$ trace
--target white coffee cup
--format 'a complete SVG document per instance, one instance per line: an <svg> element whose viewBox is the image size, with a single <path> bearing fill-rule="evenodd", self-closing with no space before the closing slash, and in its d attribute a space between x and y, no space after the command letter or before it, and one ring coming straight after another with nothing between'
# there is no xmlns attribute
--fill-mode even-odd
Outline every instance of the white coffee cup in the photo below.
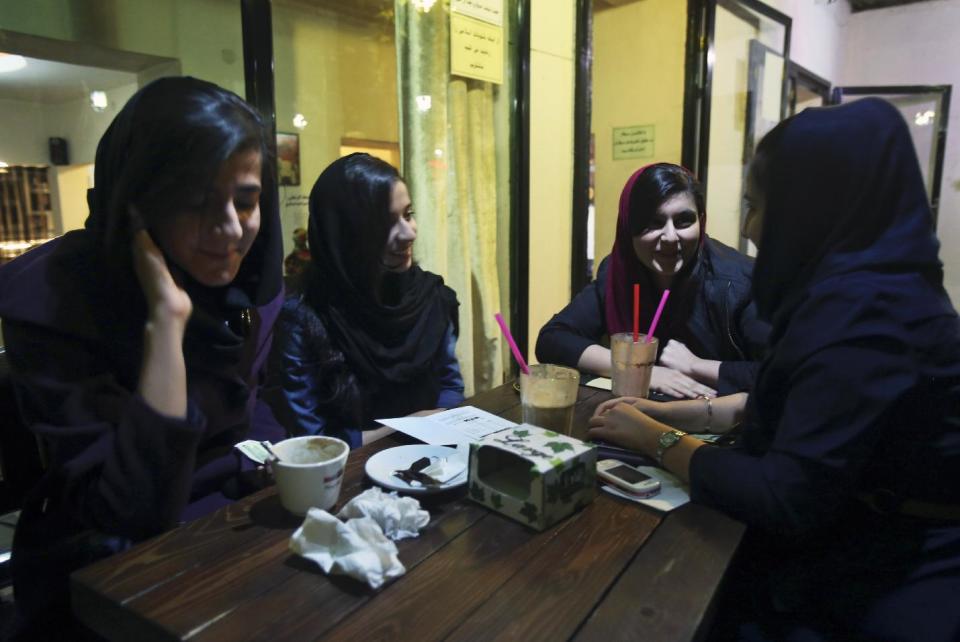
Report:
<svg viewBox="0 0 960 642"><path fill-rule="evenodd" d="M303 515L313 506L327 511L336 504L342 483L346 461L350 450L349 445L341 439L324 436L303 436L285 440L271 446L280 460L271 463L283 507L294 514Z"/></svg>

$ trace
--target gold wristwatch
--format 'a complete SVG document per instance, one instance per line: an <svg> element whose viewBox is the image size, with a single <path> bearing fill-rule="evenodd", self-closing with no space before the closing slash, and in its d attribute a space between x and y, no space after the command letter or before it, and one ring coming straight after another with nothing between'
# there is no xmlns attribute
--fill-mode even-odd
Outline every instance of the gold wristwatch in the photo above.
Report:
<svg viewBox="0 0 960 642"><path fill-rule="evenodd" d="M689 433L676 429L672 429L672 430L662 433L658 440L658 445L656 455L656 461L662 468L663 464L662 460L666 451L677 444L683 436L687 435Z"/></svg>

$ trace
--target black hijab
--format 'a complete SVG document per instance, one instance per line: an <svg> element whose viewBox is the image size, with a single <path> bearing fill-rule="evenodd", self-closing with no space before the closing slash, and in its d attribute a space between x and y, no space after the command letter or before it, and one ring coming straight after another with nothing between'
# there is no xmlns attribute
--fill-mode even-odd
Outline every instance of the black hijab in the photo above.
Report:
<svg viewBox="0 0 960 642"><path fill-rule="evenodd" d="M436 391L423 383L430 378L432 364L448 327L453 323L456 331L458 305L455 293L443 284L442 278L415 265L402 274L384 270L381 259L392 222L388 216L393 185L401 178L392 166L367 154L357 153L334 161L318 178L310 194L308 232L312 263L307 275L306 299L321 318L330 336L364 384L376 388L389 384L417 383L410 392L425 397L420 403L425 408L436 402Z"/></svg>
<svg viewBox="0 0 960 642"><path fill-rule="evenodd" d="M942 266L937 255L939 246L917 158L906 123L894 107L881 99L869 98L844 105L806 110L781 125L777 143L768 156L769 185L760 187L767 193L761 245L755 266L753 290L761 315L774 322L774 338L813 284L841 274L862 270L922 274L938 285L942 284Z"/></svg>
<svg viewBox="0 0 960 642"><path fill-rule="evenodd" d="M780 125L758 147L758 159L767 156L766 179L757 184L766 201L759 255L755 265L753 289L761 313L773 321L771 345L748 402L742 444L749 453L760 454L773 450L784 416L802 422L803 413L817 413L818 383L823 372L841 364L830 359L849 358L850 350L821 354L832 346L867 346L872 350L859 352L857 367L865 374L847 392L840 412L859 413L901 402L938 384L954 385L960 360L956 313L942 285L942 272L933 220L914 147L906 124L896 108L883 100L871 98L839 106L807 110ZM902 448L915 432L942 425L939 404L911 407L909 423L901 425L878 424L870 440L888 436L875 449L885 460L870 474L882 477L883 466L895 464L896 473L873 482L886 484L909 468L902 457L915 456L915 444ZM796 448L822 456L825 448L847 453L856 441L843 425L832 424L813 433L795 432L778 436ZM844 476L857 466L840 471L822 467L834 488L860 482Z"/></svg>
<svg viewBox="0 0 960 642"><path fill-rule="evenodd" d="M237 152L256 148L261 152L263 169L259 232L232 284L214 289L200 284L168 259L170 270L178 274L194 305L184 338L184 354L189 375L201 374L222 382L226 390L223 413L243 412L250 391L243 365L251 358L247 338L256 334L257 308L277 298L282 290L282 247L279 216L264 125L255 111L235 95L205 81L187 77L160 78L139 90L117 115L98 144L95 166L95 188L88 191L89 214L84 231L67 235L57 252L59 264L66 269L80 261L92 263L92 291L85 294L95 313L97 327L110 333L108 344L120 371L117 375L129 385L136 381L141 356L140 347L146 302L132 266L130 204L137 207L149 232L152 223L173 213L210 187L224 161Z"/></svg>

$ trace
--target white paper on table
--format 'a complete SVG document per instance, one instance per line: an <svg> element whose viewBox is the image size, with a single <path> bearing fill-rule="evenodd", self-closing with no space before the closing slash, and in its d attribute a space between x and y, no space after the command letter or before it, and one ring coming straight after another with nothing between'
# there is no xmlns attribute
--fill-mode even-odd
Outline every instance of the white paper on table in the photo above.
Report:
<svg viewBox="0 0 960 642"><path fill-rule="evenodd" d="M425 443L433 445L464 444L478 440L486 435L516 426L516 423L472 406L464 406L422 417L406 417L383 419L376 419L377 422L409 435Z"/></svg>
<svg viewBox="0 0 960 642"><path fill-rule="evenodd" d="M674 475L660 468L645 466L637 466L638 470L661 482L661 490L659 494L649 498L641 498L613 486L607 485L602 486L603 490L616 496L646 505L662 512L668 512L689 502L690 498L688 490Z"/></svg>
<svg viewBox="0 0 960 642"><path fill-rule="evenodd" d="M586 382L586 386L604 390L612 390L612 381L610 378L598 377Z"/></svg>

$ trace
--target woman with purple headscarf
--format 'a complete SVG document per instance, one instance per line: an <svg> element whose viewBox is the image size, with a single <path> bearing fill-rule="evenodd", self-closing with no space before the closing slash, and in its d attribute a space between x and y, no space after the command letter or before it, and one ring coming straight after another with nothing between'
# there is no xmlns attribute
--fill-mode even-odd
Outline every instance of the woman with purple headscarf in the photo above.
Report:
<svg viewBox="0 0 960 642"><path fill-rule="evenodd" d="M701 187L687 169L668 163L658 163L638 169L628 180L621 195L616 236L612 252L601 264L596 279L541 330L535 351L540 362L556 363L609 377L610 355L606 344L611 334L630 331L633 324L633 284L640 284L640 329L648 328L664 289L672 291L655 332L662 348L650 382L653 390L677 397L715 396L750 389L767 331L767 325L758 321L750 297L752 260L706 235L704 199Z"/></svg>
<svg viewBox="0 0 960 642"><path fill-rule="evenodd" d="M192 78L168 77L144 86L127 102L98 143L94 187L88 194L90 212L83 230L70 231L0 268L0 316L22 422L38 439L46 456L46 474L24 500L13 544L12 570L17 609L14 639L80 639L69 612L69 573L257 489L259 478L233 452L233 444L244 439L277 440L285 433L257 396L283 295L280 221L268 143L270 134L256 111L237 96L210 83Z"/></svg>

